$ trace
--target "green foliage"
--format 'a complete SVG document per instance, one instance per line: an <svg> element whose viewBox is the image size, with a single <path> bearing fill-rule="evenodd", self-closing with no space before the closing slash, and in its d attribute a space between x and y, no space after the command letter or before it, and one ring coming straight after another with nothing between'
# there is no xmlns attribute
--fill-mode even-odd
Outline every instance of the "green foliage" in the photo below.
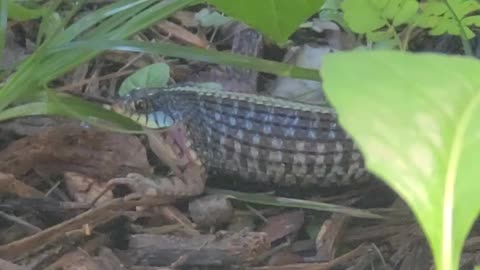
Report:
<svg viewBox="0 0 480 270"><path fill-rule="evenodd" d="M85 122L96 125L101 124L103 127L120 130L124 132L139 132L143 129L135 122L111 111L77 97L55 92L50 90L42 92L34 99L30 102L7 109L0 112L0 121L10 120L11 119L24 116L41 115L58 115L76 118ZM111 122L115 123L116 127L109 127Z"/></svg>
<svg viewBox="0 0 480 270"><path fill-rule="evenodd" d="M344 12L344 17L349 27L356 33L365 34L368 39L373 42L389 40L393 39L397 41L397 46L406 50L410 33L415 27L430 29L430 35L436 35L449 34L462 36L465 39L471 39L475 35L469 27L480 25L480 15L469 16L480 9L480 4L474 0L431 0L421 3L415 0L346 0L341 5ZM400 26L405 26L402 32L403 36L397 32Z"/></svg>
<svg viewBox="0 0 480 270"><path fill-rule="evenodd" d="M231 19L222 15L216 11L213 11L209 9L205 8L196 13L195 15L195 19L199 22L201 26L206 27L219 27L231 21Z"/></svg>
<svg viewBox="0 0 480 270"><path fill-rule="evenodd" d="M480 112L480 79L478 75L480 71L480 63L474 59L430 54L416 55L398 52L351 52L328 55L323 66L324 86L329 99L338 111L341 123L352 135L359 145L365 156L368 168L387 182L412 208L431 244L437 269L444 270L458 269L460 254L464 241L480 211L480 205L476 202L480 189L480 168L477 163L480 156L480 141L478 137L480 130L480 123L476 117Z"/></svg>
<svg viewBox="0 0 480 270"><path fill-rule="evenodd" d="M283 43L287 41L289 37L298 27L302 23L309 17L319 11L325 0L260 0L244 0L240 1L222 0L206 0L230 16L238 19L257 29L278 43Z"/></svg>
<svg viewBox="0 0 480 270"><path fill-rule="evenodd" d="M168 16L177 10L197 2L196 0L176 0L166 1L142 0L136 1L122 0L106 6L86 15L74 23L63 28L79 8L78 4L62 19L62 23L54 22L51 27L44 27L45 31L40 32L48 37L34 53L24 61L5 83L0 91L0 111L20 99L25 103L33 102L37 106L32 108L41 108L33 97L39 93L48 89L46 86L51 80L55 79L99 54L103 50L94 47L84 48L78 48L58 50L58 48L67 46L74 40L82 41L93 44L98 40L107 40L124 39L135 33ZM73 100L49 98L44 100L44 112L69 116L86 119L93 115L106 118L106 122L110 120L122 126L121 121L110 114L104 114L101 108L91 106L86 110L75 110L69 113L68 106L62 105L73 103ZM26 110L16 110L22 115L26 115ZM32 109L30 114L34 115L40 113ZM48 108L64 108L63 114L60 109L52 110Z"/></svg>
<svg viewBox="0 0 480 270"><path fill-rule="evenodd" d="M8 8L9 18L10 18L16 21L24 21L39 18L49 13L49 10L46 8L35 8L37 9L29 8L25 7L15 1L11 0L6 0L8 1L2 1L8 3Z"/></svg>
<svg viewBox="0 0 480 270"><path fill-rule="evenodd" d="M431 28L429 33L432 35L437 35L450 34L459 36L465 34L467 39L472 39L475 35L469 27L474 26L480 26L480 15L468 16L472 13L480 10L480 5L477 1L469 0L448 0L450 7L446 5L444 1L435 1L431 0L421 5L421 12L414 22L417 26L424 28Z"/></svg>
<svg viewBox="0 0 480 270"><path fill-rule="evenodd" d="M393 38L395 34L395 27L410 22L417 12L419 4L416 0L395 0L391 1L379 0L345 0L342 5L342 9L344 10L344 17L351 30L357 33L366 34L369 39L373 41L385 40L386 39Z"/></svg>
<svg viewBox="0 0 480 270"><path fill-rule="evenodd" d="M55 5L49 6L50 13L42 13L42 30L39 34L40 47L30 56L23 61L5 83L0 91L0 113L7 107L13 105L21 99L24 107L8 109L9 114L2 119L15 117L14 113L19 112L18 116L29 115L24 104L32 104L31 115L36 115L40 113L67 115L82 119L88 119L89 115L96 115L106 121L112 121L122 127L126 126L119 119L103 113L101 108L91 106L86 110L78 110L74 113L62 112L58 109L49 108L63 108L55 102L71 102L72 100L50 98L43 100L44 104L40 104L32 97L48 89L48 83L106 50L120 50L152 53L197 60L251 68L261 71L274 73L284 76L296 76L315 80L319 80L319 74L314 70L304 69L280 63L253 58L246 58L232 54L169 44L144 42L124 41L130 36L165 18L180 9L198 3L198 0L140 0L136 1L126 0L120 0L89 13L69 25L70 20L77 12L81 6L73 4L71 10L66 12L65 16L59 18L53 9ZM43 40L40 36L47 37Z"/></svg>
<svg viewBox="0 0 480 270"><path fill-rule="evenodd" d="M203 49L192 47L181 46L165 43L152 43L133 41L119 41L99 40L94 43L83 41L73 42L51 51L51 53L57 53L61 51L65 51L91 49L105 50L109 49L116 50L135 52L149 53L195 60L246 68L278 75L310 80L320 81L320 77L317 70L313 69L303 68L287 64L261 59L254 57L249 57L236 54Z"/></svg>
<svg viewBox="0 0 480 270"><path fill-rule="evenodd" d="M122 96L126 94L132 90L136 88L152 88L164 86L166 85L170 77L170 69L168 65L164 63L160 63L147 66L137 71L122 82L119 91L119 95Z"/></svg>
<svg viewBox="0 0 480 270"><path fill-rule="evenodd" d="M40 42L41 39L46 38L46 39L50 38L56 33L57 29L61 28L63 23L63 21L59 14L56 12L52 12L45 16L44 17L40 24L39 29L38 37L37 41Z"/></svg>
<svg viewBox="0 0 480 270"><path fill-rule="evenodd" d="M340 25L343 29L347 30L349 29L347 24L341 11L341 2L338 0L325 0L325 2L321 8L319 12L319 16L320 20L328 21L332 21L335 22Z"/></svg>

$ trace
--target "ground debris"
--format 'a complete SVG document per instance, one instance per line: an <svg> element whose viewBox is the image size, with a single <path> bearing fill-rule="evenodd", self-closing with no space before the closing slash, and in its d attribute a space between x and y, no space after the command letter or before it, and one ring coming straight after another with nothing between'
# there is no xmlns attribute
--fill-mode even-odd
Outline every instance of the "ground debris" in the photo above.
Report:
<svg viewBox="0 0 480 270"><path fill-rule="evenodd" d="M18 178L22 178L32 170L39 171L46 175L54 175L69 171L80 173L104 180L108 180L123 173L137 171L141 173L149 173L151 168L148 162L145 149L138 138L134 136L103 131L93 128L87 129L80 127L65 126L48 129L43 132L15 141L0 153L0 171L13 174Z"/></svg>
<svg viewBox="0 0 480 270"><path fill-rule="evenodd" d="M161 266L169 265L174 263L182 265L219 265L244 264L256 259L258 255L266 251L270 248L270 241L265 233L243 231L238 233L224 232L220 232L214 235L207 234L185 237L170 235L152 235L144 234L131 236L129 248L127 252L128 258L138 265Z"/></svg>

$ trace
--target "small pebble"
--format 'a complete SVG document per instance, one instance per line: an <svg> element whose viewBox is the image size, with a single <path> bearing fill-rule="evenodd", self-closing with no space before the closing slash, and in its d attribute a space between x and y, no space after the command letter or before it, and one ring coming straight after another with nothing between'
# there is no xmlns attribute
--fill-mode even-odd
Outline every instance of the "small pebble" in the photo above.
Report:
<svg viewBox="0 0 480 270"><path fill-rule="evenodd" d="M208 195L194 200L189 203L189 209L190 215L192 219L198 226L205 227L214 227L223 225L227 223L232 219L234 212L233 206L229 200L225 196L221 195Z"/></svg>

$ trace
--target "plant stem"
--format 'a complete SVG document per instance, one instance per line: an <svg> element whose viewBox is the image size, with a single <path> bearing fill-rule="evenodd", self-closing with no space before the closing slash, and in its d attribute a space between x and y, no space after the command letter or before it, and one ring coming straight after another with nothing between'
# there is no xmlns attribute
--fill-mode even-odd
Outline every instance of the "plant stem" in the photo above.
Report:
<svg viewBox="0 0 480 270"><path fill-rule="evenodd" d="M449 0L443 0L443 1L452 14L458 25L460 29L461 39L465 54L469 56L473 56L473 51L471 45L468 40L466 34L465 29L464 29L460 19L459 18L455 12L453 8L448 1Z"/></svg>

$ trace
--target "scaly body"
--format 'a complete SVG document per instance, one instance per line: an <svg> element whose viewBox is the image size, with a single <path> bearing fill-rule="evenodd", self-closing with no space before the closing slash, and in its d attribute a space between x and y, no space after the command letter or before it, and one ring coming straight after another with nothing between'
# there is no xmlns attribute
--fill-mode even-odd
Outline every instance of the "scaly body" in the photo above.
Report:
<svg viewBox="0 0 480 270"><path fill-rule="evenodd" d="M349 136L338 123L336 113L331 107L313 105L277 98L255 95L220 91L193 85L175 85L164 88L136 90L115 105L113 109L150 128L165 128L177 123L183 124L192 143L190 150L194 151L209 174L235 175L245 180L262 182L282 186L330 186L347 185L366 180L368 176L360 152Z"/></svg>

